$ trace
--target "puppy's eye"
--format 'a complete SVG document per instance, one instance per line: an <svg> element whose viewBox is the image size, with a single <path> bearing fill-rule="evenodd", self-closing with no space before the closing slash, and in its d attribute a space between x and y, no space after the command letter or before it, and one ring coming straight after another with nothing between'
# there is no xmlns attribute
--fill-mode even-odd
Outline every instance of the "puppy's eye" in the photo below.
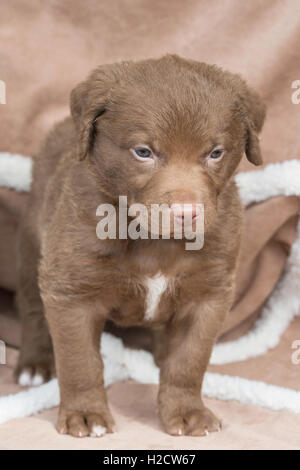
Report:
<svg viewBox="0 0 300 470"><path fill-rule="evenodd" d="M148 160L153 158L153 153L151 149L147 147L136 147L138 148L131 149L131 151L135 157L139 160Z"/></svg>
<svg viewBox="0 0 300 470"><path fill-rule="evenodd" d="M209 158L214 159L216 160L221 158L223 156L224 152L224 150L222 149L215 149L209 154Z"/></svg>
<svg viewBox="0 0 300 470"><path fill-rule="evenodd" d="M152 154L151 150L150 150L146 148L141 148L143 149L135 149L135 151L136 155L142 158L149 158Z"/></svg>
<svg viewBox="0 0 300 470"><path fill-rule="evenodd" d="M222 149L215 149L209 154L209 158L212 158L213 160L217 160L221 158L223 156L224 152L224 150Z"/></svg>

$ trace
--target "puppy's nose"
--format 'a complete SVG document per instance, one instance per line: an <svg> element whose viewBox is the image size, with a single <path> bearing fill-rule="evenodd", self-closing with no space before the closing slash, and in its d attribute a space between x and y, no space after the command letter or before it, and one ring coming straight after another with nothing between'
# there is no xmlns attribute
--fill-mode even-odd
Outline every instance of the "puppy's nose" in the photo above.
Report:
<svg viewBox="0 0 300 470"><path fill-rule="evenodd" d="M179 221L189 220L192 221L197 215L197 208L196 204L190 203L186 203L182 204L178 204L174 205L173 210L174 217Z"/></svg>

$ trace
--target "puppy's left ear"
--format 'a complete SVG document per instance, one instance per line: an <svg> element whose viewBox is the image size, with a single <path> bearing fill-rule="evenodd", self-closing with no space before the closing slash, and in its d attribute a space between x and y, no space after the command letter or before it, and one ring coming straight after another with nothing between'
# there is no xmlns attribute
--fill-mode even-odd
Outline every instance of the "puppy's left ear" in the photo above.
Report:
<svg viewBox="0 0 300 470"><path fill-rule="evenodd" d="M89 103L90 99L89 98L91 83L91 77L85 81L79 84L76 88L72 90L70 100L71 115L72 115L76 131L78 154L80 160L84 160L93 146L93 129L94 125L93 122L96 117L98 110L92 109ZM102 113L105 109L105 104L103 100L102 104L98 102L97 109Z"/></svg>
<svg viewBox="0 0 300 470"><path fill-rule="evenodd" d="M262 164L262 159L258 135L262 129L266 113L266 108L259 95L253 90L247 86L246 82L236 75L233 78L238 97L238 106L241 117L245 125L245 153L248 160L255 165L259 165Z"/></svg>
<svg viewBox="0 0 300 470"><path fill-rule="evenodd" d="M87 80L79 84L71 93L70 103L71 113L75 126L78 142L78 151L80 160L84 160L92 149L96 134L96 121L105 111L112 90L117 80L117 76L120 72L122 64L104 65L99 67L91 73Z"/></svg>

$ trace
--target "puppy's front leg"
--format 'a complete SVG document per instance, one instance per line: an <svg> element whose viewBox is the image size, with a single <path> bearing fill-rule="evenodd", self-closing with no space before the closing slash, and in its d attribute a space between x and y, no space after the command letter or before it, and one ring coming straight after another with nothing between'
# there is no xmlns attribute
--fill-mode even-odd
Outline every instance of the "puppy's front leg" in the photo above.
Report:
<svg viewBox="0 0 300 470"><path fill-rule="evenodd" d="M105 322L104 315L99 315L94 306L86 303L79 306L75 304L65 306L49 305L45 304L45 310L53 342L60 389L61 401L57 426L58 432L76 437L92 436L97 437L112 431L114 422L108 407L103 377L103 366L99 351L100 337Z"/></svg>
<svg viewBox="0 0 300 470"><path fill-rule="evenodd" d="M219 431L221 427L221 423L210 410L204 406L201 396L201 391L204 374L207 368L213 345L230 305L230 299L226 300L224 299L211 300L185 311L178 312L173 319L171 324L168 328L167 343L167 355L161 365L160 376L160 387L158 396L159 412L162 422L167 432L173 435L188 435L201 436L206 435L210 432Z"/></svg>

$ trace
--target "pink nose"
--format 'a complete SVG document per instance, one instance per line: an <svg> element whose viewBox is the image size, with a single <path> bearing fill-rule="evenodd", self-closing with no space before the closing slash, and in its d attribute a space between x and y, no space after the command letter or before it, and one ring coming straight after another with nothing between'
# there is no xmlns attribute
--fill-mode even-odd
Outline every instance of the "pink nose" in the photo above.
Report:
<svg viewBox="0 0 300 470"><path fill-rule="evenodd" d="M178 204L174 205L173 210L174 216L175 216L177 220L182 220L186 219L188 220L192 220L196 217L197 213L196 209L196 205L192 203L186 203L182 204Z"/></svg>

